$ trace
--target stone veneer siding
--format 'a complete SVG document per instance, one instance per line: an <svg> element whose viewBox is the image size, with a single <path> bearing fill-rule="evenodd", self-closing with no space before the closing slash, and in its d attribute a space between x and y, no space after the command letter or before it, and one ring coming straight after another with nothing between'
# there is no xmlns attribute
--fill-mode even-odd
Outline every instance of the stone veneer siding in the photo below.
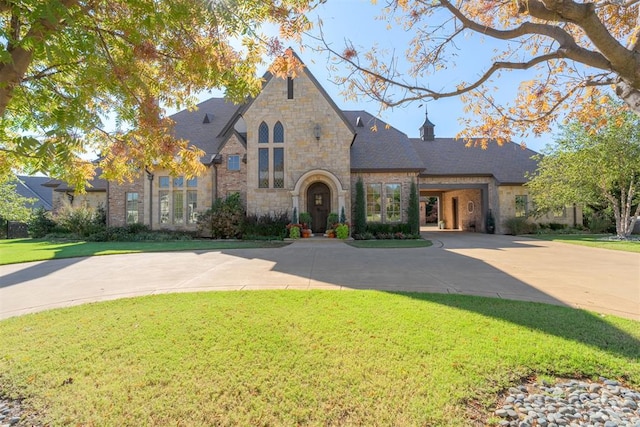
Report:
<svg viewBox="0 0 640 427"><path fill-rule="evenodd" d="M350 211L349 199L344 197L344 191L348 194L350 182L350 145L354 136L339 114L321 93L303 71L294 80L294 99L287 99L287 79L274 77L268 82L249 108L243 115L247 128L247 213L252 214L274 214L282 212L292 212L294 205L298 202L298 214L306 210L306 191L314 181L307 178L298 185L299 193L294 195L294 190L300 179L310 171L319 171L318 180L325 179L333 183L330 187L332 194L332 210L337 212L339 196L343 197L346 212ZM270 188L258 188L258 148L284 147L284 188L272 188L273 164L270 168ZM269 126L269 144L258 144L258 128L263 121ZM284 143L273 143L273 129L278 120L284 127ZM320 125L320 137L317 141L314 135L315 125ZM335 181L343 188L336 188ZM272 150L269 161L273 162ZM332 176L335 180L327 177Z"/></svg>
<svg viewBox="0 0 640 427"><path fill-rule="evenodd" d="M412 180L418 185L417 172L408 172L385 172L381 173L367 172L354 172L351 177L351 187L353 190L351 193L351 203L355 208L356 184L359 178L362 178L366 201L366 194L367 184L382 184L383 188L383 192L382 196L384 200L384 186L386 184L401 184L401 222L408 222L407 212ZM382 222L387 222L385 218L385 207L384 201L381 208L382 218ZM352 212L352 219L355 215L355 212Z"/></svg>
<svg viewBox="0 0 640 427"><path fill-rule="evenodd" d="M160 176L169 176L169 172L162 170L155 170L152 186L152 198L145 203L145 224L149 224L149 203L152 203L152 213L153 218L152 229L158 229L194 231L198 228L196 224L187 224L186 221L182 224L174 224L172 221L173 207L172 205L173 201L172 192L174 191L173 184L173 178L170 177L170 188L159 188ZM186 201L186 191L197 190L197 212L203 212L210 208L213 202L214 187L213 183L214 175L212 166L207 166L205 172L201 175L197 177L197 187L191 188L187 187L185 177L184 186L179 190L185 192L185 203ZM170 223L160 224L160 215L159 191L168 191L170 195L169 200ZM185 209L185 218L186 216L186 207Z"/></svg>
<svg viewBox="0 0 640 427"><path fill-rule="evenodd" d="M83 194L72 193L74 202L70 203L66 192L58 191L53 191L52 198L52 210L54 213L63 207L70 205L75 208L77 207L84 206L94 209L101 207L106 208L107 204L107 195L106 191L88 191Z"/></svg>
<svg viewBox="0 0 640 427"><path fill-rule="evenodd" d="M515 216L515 197L518 195L528 195L528 189L523 186L500 186L499 189L501 218L500 225L496 219L497 230L501 233L508 232L502 224L504 221ZM557 217L551 212L539 217L529 217L528 221L535 223L554 223L565 224L568 226L579 225L583 225L583 216L581 206L576 206L574 219L574 210L573 206L566 206L564 217ZM528 200L529 208L531 207L531 200Z"/></svg>

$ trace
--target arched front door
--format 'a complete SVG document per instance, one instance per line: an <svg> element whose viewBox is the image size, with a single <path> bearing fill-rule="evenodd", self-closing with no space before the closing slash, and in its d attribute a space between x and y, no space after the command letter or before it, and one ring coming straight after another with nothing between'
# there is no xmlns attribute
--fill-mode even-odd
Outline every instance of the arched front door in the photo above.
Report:
<svg viewBox="0 0 640 427"><path fill-rule="evenodd" d="M328 186L321 182L317 182L311 185L310 185L307 191L307 211L312 215L312 231L315 233L324 233L326 230L326 224L328 215L331 211L331 203L330 190Z"/></svg>

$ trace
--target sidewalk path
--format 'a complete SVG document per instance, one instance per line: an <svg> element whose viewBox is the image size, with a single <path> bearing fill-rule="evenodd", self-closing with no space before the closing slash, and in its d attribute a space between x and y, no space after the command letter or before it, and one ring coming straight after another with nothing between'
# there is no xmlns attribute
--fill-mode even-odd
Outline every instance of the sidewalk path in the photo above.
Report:
<svg viewBox="0 0 640 427"><path fill-rule="evenodd" d="M281 249L248 249L117 255L57 260L0 266L0 319L52 308L117 298L162 293L219 290L298 289L333 289L337 290L368 289L477 295L564 305L640 320L640 254L585 247L518 237L455 232L423 233L435 243L432 247L413 249L357 249L335 239L303 239Z"/></svg>

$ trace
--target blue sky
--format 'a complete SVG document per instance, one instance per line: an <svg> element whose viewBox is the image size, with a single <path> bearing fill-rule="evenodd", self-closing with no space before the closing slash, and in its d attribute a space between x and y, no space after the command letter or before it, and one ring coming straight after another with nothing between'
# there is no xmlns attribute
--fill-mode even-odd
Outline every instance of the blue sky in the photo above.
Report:
<svg viewBox="0 0 640 427"><path fill-rule="evenodd" d="M311 16L312 22L321 19L325 36L340 52L345 40L351 40L358 51L364 51L374 43L390 51L395 51L401 58L413 35L395 26L388 30L386 20L377 19L382 13L385 1L379 0L377 5L373 5L370 0L327 0L325 4L319 5ZM305 36L302 43L310 47L302 48L293 42L288 43L294 48L310 70L341 109L348 110L366 110L405 133L410 137L419 137L419 128L424 121L425 102L416 102L380 112L379 105L370 100L348 101L340 93L343 88L333 83L331 79L327 53L319 53L310 48L319 44L314 40ZM493 49L501 45L473 34L468 34L458 46L459 48L452 60L452 67L422 83L433 89L453 89L461 80L474 81L489 65ZM457 98L447 98L428 102L429 119L436 125L435 132L437 137L453 137L462 129L458 119L464 116L463 105ZM525 75L516 71L503 76L493 84L498 90L498 98L510 99ZM546 135L541 138L522 137L514 142L525 142L528 148L539 151L553 141L553 135ZM317 26L309 33L318 35ZM202 96L203 101L208 96Z"/></svg>

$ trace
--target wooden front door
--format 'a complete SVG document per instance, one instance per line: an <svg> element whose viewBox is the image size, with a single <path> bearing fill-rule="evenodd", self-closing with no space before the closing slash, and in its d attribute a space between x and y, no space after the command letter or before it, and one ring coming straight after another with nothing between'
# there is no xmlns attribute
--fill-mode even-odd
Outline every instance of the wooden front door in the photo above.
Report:
<svg viewBox="0 0 640 427"><path fill-rule="evenodd" d="M328 215L331 211L330 191L327 185L320 182L312 184L308 189L307 194L307 209L312 217L312 223L311 228L314 233L324 233L326 230L326 224Z"/></svg>

